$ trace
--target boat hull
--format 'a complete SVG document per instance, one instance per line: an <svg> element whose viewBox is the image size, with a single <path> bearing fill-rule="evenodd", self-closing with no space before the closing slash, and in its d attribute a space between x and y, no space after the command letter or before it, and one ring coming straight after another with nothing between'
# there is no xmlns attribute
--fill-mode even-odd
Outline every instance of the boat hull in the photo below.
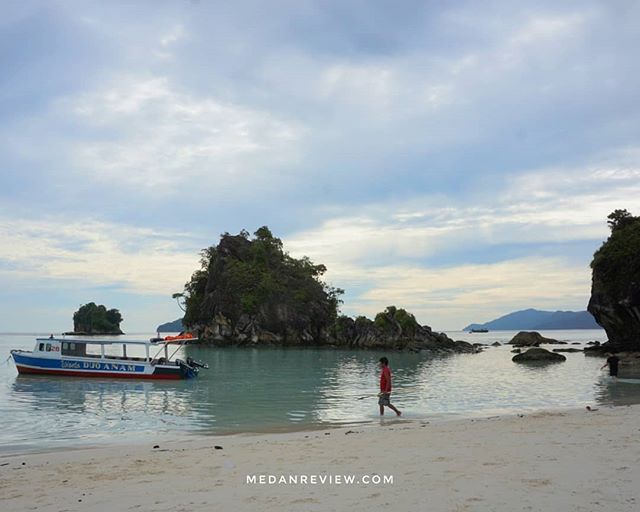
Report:
<svg viewBox="0 0 640 512"><path fill-rule="evenodd" d="M98 360L81 358L73 359L42 358L34 356L27 352L11 352L19 374L70 376L74 377L105 378L176 380L190 378L179 366L153 365L145 361L135 361L102 359Z"/></svg>

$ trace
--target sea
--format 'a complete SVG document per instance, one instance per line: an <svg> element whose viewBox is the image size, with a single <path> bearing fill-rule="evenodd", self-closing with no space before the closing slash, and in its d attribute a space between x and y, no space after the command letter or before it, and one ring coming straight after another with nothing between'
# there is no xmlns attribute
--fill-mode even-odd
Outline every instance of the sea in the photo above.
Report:
<svg viewBox="0 0 640 512"><path fill-rule="evenodd" d="M604 359L566 352L566 362L541 366L520 365L512 362L512 346L504 345L515 335L515 331L495 331L486 333L446 332L453 339L485 344L502 343L500 347L488 347L480 353L433 357L427 354L355 350L295 348L220 348L191 345L184 347L178 357L189 356L209 364L197 379L167 382L42 376L20 376L9 357L11 348L32 350L37 334L0 334L0 454L17 453L116 443L135 443L163 436L273 432L375 424L380 422L377 400L379 381L378 359L384 355L389 358L393 376L392 402L403 411L403 418L435 421L468 417L524 413L540 410L614 406L640 403L640 385L635 383L611 382L600 369ZM606 334L600 330L540 331L543 336L565 341L568 345L551 345L547 348L583 348L590 341L606 342ZM123 336L117 339L141 340L153 337L154 333ZM392 421L393 416L389 410L383 421Z"/></svg>

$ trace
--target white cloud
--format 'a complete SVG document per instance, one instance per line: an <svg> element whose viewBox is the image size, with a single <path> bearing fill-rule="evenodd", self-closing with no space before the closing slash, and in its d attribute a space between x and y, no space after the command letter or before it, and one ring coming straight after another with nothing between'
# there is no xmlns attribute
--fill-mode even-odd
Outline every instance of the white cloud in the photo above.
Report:
<svg viewBox="0 0 640 512"><path fill-rule="evenodd" d="M350 282L369 283L373 287L346 305L350 312L372 315L393 304L407 309L415 314L419 320L441 329L456 329L475 321L484 321L517 309L532 307L556 309L560 307L584 309L590 290L590 270L586 267L578 267L560 258L542 258L530 257L488 264L470 264L434 269L403 264L363 269L350 268Z"/></svg>
<svg viewBox="0 0 640 512"><path fill-rule="evenodd" d="M77 283L86 286L111 286L122 291L138 294L157 294L169 297L171 293L182 290L184 284L198 265L199 256L192 240L183 233L154 230L92 220L82 221L59 218L51 218L43 220L21 220L0 218L0 275L14 279L18 278L42 284L46 282L70 284Z"/></svg>
<svg viewBox="0 0 640 512"><path fill-rule="evenodd" d="M580 240L596 240L606 237L606 216L616 208L627 208L634 212L640 196L640 160L633 160L634 152L629 151L618 157L618 164L608 161L583 167L542 169L519 174L505 180L503 189L492 190L485 199L476 197L470 205L457 206L464 203L464 198L450 199L443 196L416 196L409 200L374 203L358 207L358 212L328 219L319 226L289 237L288 243L293 252L312 255L320 261L353 262L376 259L391 260L395 258L424 258L446 249L519 243L539 244L549 242L566 242Z"/></svg>
<svg viewBox="0 0 640 512"><path fill-rule="evenodd" d="M449 328L480 319L478 311L487 311L487 318L508 312L517 307L583 308L590 290L590 272L586 264L579 266L564 258L535 253L548 244L576 241L593 241L595 250L598 241L607 237L606 216L616 208L627 208L636 213L640 191L640 166L633 163L634 151L629 151L630 160L623 164L619 154L617 166L610 162L582 168L544 169L523 174L506 181L503 190L494 190L486 204L477 201L471 206L459 207L440 197L418 196L407 202L381 202L360 207L355 215L330 218L316 228L297 233L286 238L286 247L296 256L304 254L328 266L327 278L339 287L369 290L351 297L347 306L350 312L371 314L392 303L411 308L426 322L436 314ZM527 244L533 252L530 257L511 260L496 255L497 263L442 265L443 254L462 254L480 247L486 250L501 245ZM424 259L441 261L435 268L423 263Z"/></svg>
<svg viewBox="0 0 640 512"><path fill-rule="evenodd" d="M91 135L73 142L68 149L74 168L86 178L96 179L110 185L134 187L140 192L171 194L173 185L198 179L199 188L207 188L215 183L217 191L222 192L256 180L266 182L273 178L273 173L287 167L298 158L298 144L304 131L298 123L282 120L272 114L220 101L212 97L198 98L173 90L167 78L121 77L102 89L59 101L57 111L71 113L79 125L86 128Z"/></svg>

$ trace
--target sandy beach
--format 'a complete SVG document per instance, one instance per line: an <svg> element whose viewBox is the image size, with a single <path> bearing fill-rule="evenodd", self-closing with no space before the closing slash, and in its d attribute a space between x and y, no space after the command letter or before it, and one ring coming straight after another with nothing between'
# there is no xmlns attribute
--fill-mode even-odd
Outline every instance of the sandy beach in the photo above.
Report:
<svg viewBox="0 0 640 512"><path fill-rule="evenodd" d="M145 445L90 448L0 458L0 509L4 511L61 511L92 510L191 511L244 510L279 511L370 510L383 508L404 511L515 511L631 511L638 510L640 473L640 406L577 410L434 422L386 419L380 425L296 433L209 437L202 436L170 441L150 439ZM356 483L344 482L352 474Z"/></svg>

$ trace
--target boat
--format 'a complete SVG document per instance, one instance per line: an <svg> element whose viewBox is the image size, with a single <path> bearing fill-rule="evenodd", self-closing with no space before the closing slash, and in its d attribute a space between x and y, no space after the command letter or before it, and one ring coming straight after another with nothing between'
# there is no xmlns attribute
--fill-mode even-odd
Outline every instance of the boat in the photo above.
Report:
<svg viewBox="0 0 640 512"><path fill-rule="evenodd" d="M470 329L469 333L488 333L489 331L488 329L480 328L478 329Z"/></svg>
<svg viewBox="0 0 640 512"><path fill-rule="evenodd" d="M145 379L189 379L197 376L201 367L207 369L208 366L189 357L185 360L173 358L185 340L176 347L175 341L170 355L168 342L111 340L86 340L49 337L36 339L36 343L33 351L11 350L11 354L19 374L37 374L86 377ZM106 347L122 345L122 355L106 354ZM139 349L144 348L144 356L127 356L127 349L130 345L133 351L143 352ZM91 353L90 347L100 347Z"/></svg>

